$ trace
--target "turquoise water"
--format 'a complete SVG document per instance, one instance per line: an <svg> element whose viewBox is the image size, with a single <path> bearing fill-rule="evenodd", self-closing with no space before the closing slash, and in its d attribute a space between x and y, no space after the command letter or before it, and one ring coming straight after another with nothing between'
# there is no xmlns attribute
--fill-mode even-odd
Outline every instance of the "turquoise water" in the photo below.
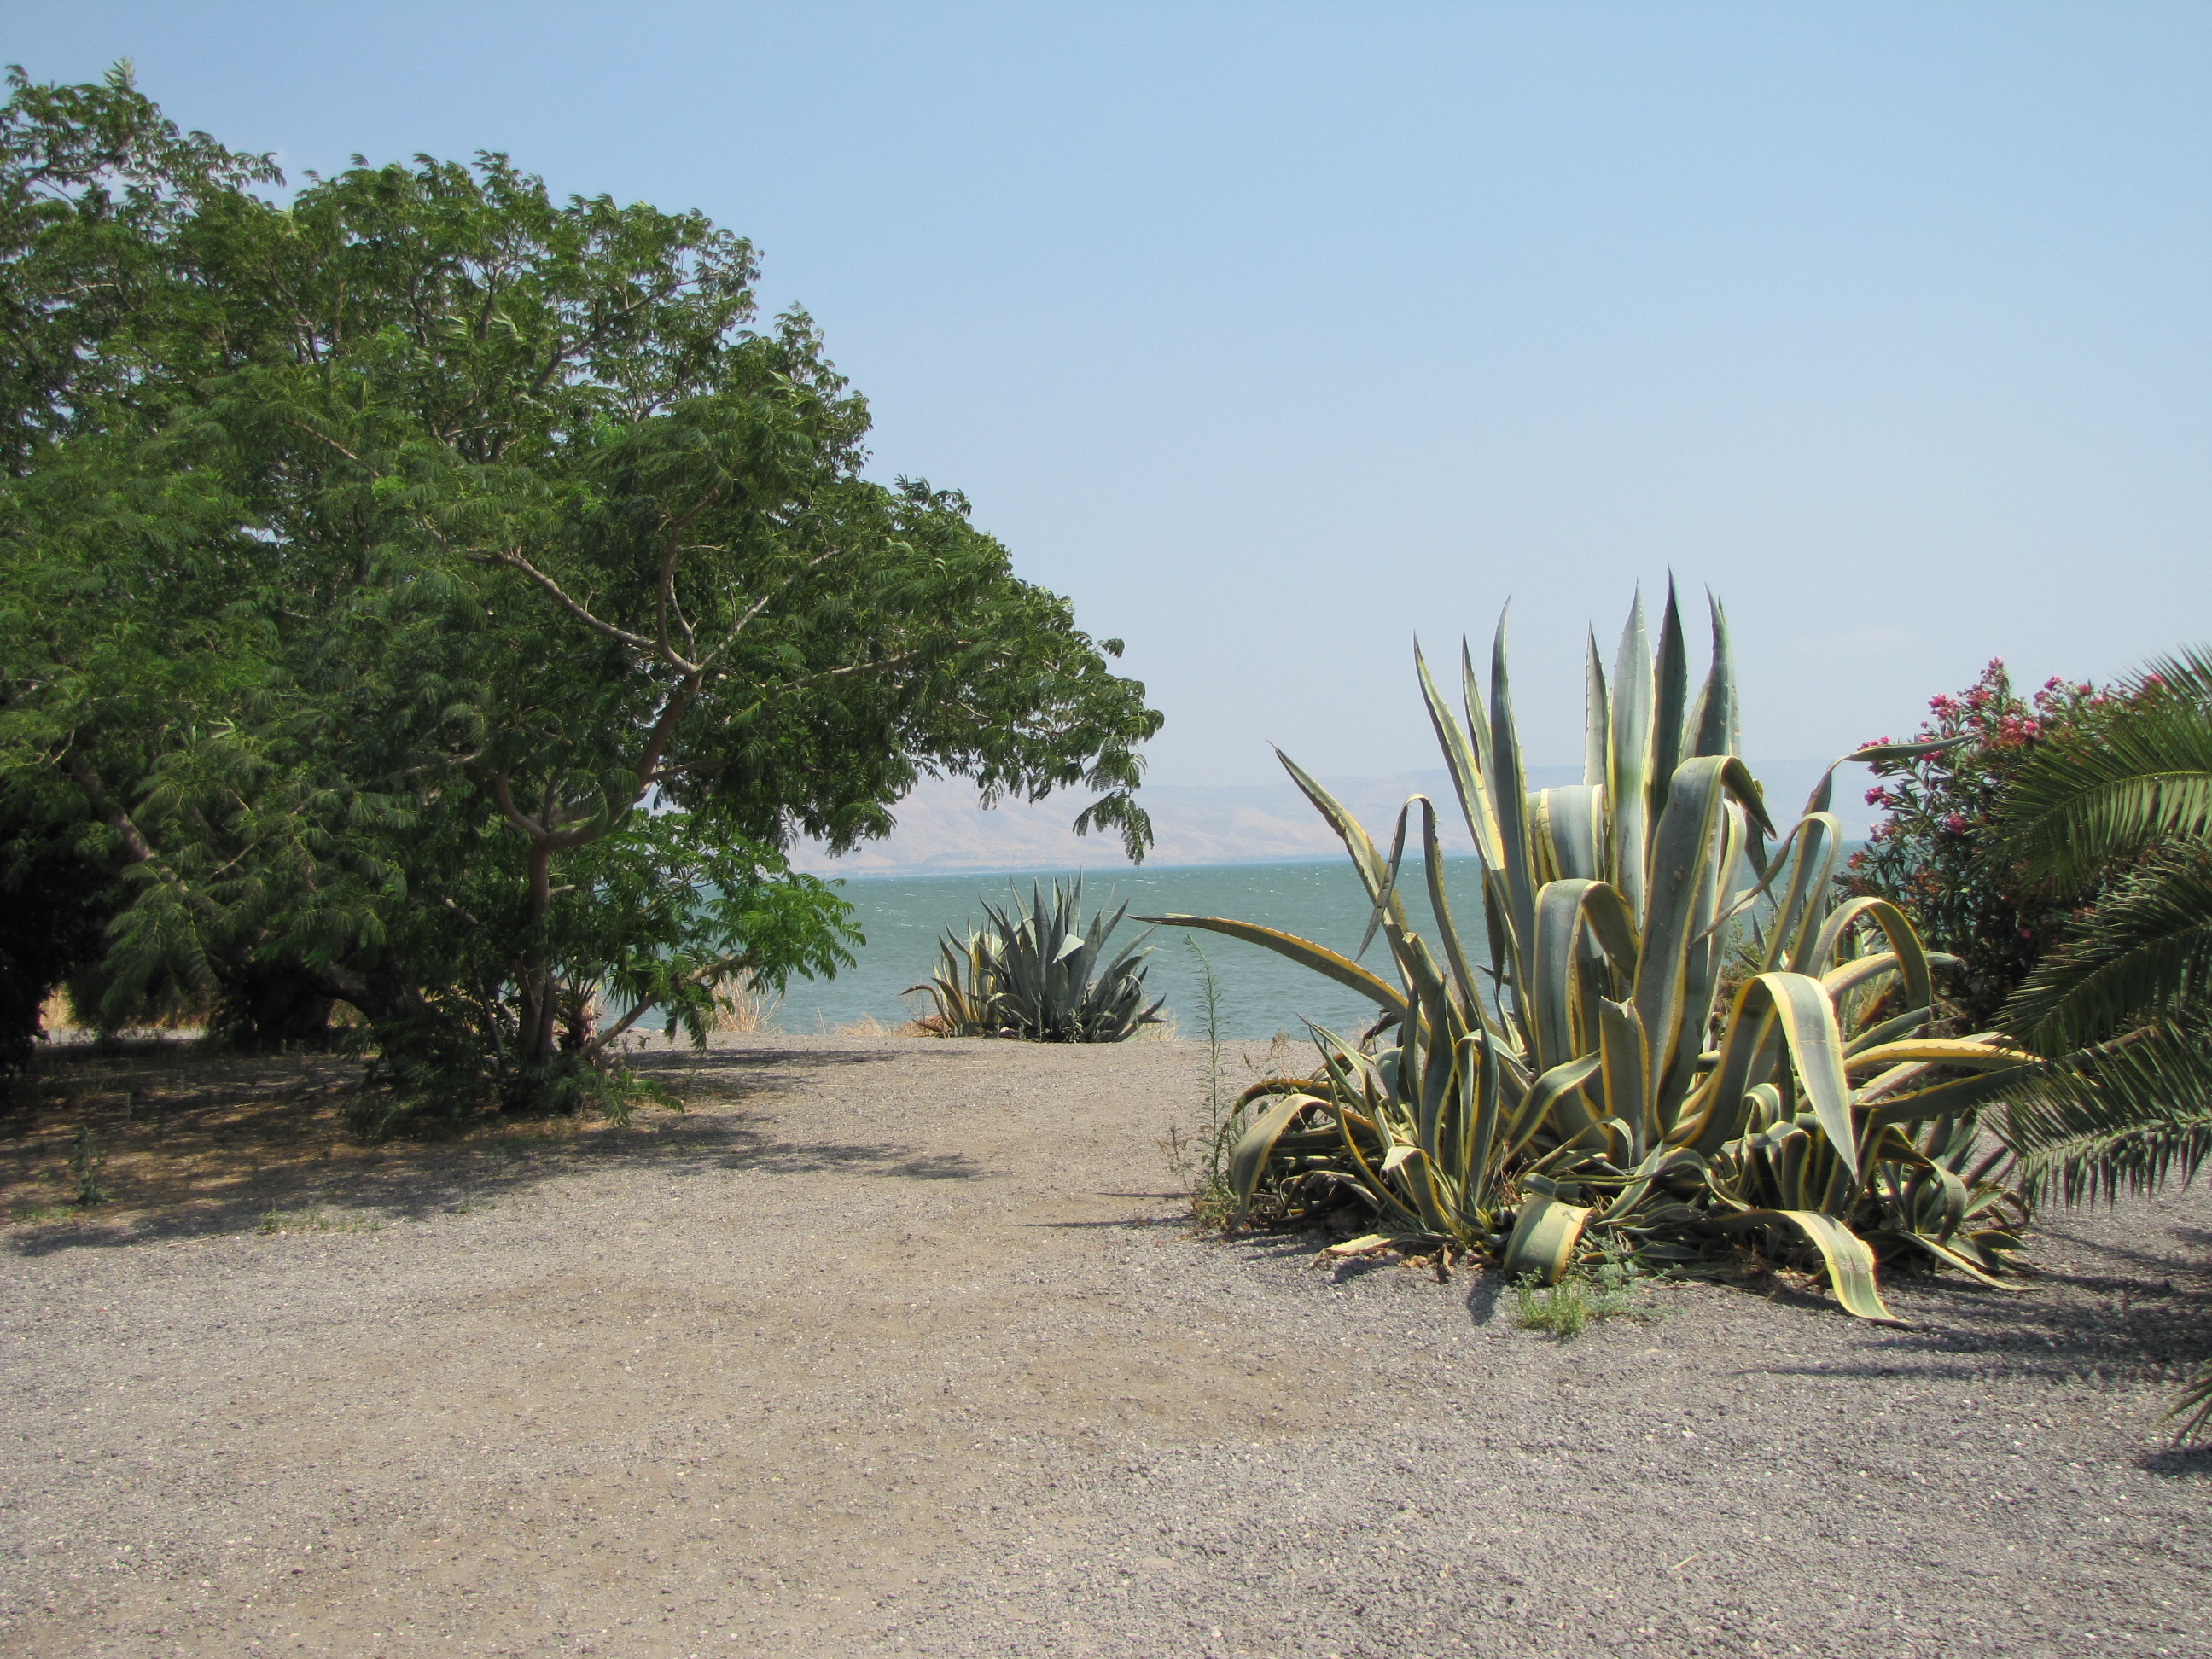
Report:
<svg viewBox="0 0 2212 1659"><path fill-rule="evenodd" d="M868 1017L895 1023L927 1011L927 1000L900 994L929 976L939 933L981 925L982 899L1005 906L1017 881L1025 895L1034 879L1048 886L1053 877L967 875L856 878L841 889L867 939L856 967L828 981L794 981L775 1021L785 1031L812 1033ZM1297 934L1348 955L1358 945L1370 911L1367 900L1347 860L1097 871L1085 878L1085 915L1127 902L1131 916L1169 912L1231 917ZM1162 927L1154 931L1146 984L1167 1000L1182 1036L1194 1036L1205 1030L1198 964L1186 939L1195 937L1213 966L1224 1036L1266 1039L1283 1030L1303 1037L1307 1018L1335 1030L1357 1029L1373 1015L1371 1004L1263 949L1214 934ZM1483 939L1478 862L1471 858L1445 860L1445 886L1462 939L1479 951ZM1417 863L1410 859L1403 878L1416 930L1431 933L1427 900ZM1386 948L1378 937L1363 960L1393 981ZM1109 941L1115 948L1145 930L1125 918Z"/></svg>

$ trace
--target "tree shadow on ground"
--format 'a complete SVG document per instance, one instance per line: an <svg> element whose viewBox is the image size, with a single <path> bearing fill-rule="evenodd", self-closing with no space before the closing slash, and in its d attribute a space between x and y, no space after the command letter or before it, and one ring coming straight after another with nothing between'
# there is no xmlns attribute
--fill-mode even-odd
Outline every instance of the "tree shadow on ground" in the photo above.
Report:
<svg viewBox="0 0 2212 1659"><path fill-rule="evenodd" d="M898 1142L789 1140L775 1133L775 1097L895 1061L903 1065L959 1057L920 1045L714 1048L632 1054L629 1063L685 1104L684 1112L641 1106L624 1127L598 1119L487 1115L443 1138L364 1144L347 1130L343 1112L359 1088L359 1064L331 1054L238 1056L170 1042L48 1055L33 1102L0 1117L0 1221L10 1221L0 1241L21 1256L248 1232L358 1231L498 1204L611 1159L647 1160L675 1178L739 1171L791 1175L833 1171L931 1182L979 1179L988 1172L965 1154L932 1154ZM73 1203L83 1168L82 1129L94 1136L93 1181L106 1195L93 1206Z"/></svg>
<svg viewBox="0 0 2212 1659"><path fill-rule="evenodd" d="M1905 1328L1867 1328L1868 1340L1822 1364L1774 1367L1787 1374L1889 1378L1954 1386L2026 1382L2079 1389L2173 1390L2212 1354L2212 1234L2140 1202L2100 1209L2065 1212L2039 1224L2030 1241L2045 1264L2011 1291L1987 1289L1951 1274L1886 1276L1883 1291L1893 1310L1910 1322ZM2212 1449L2198 1446L2146 1451L2142 1464L2151 1471L2196 1477L2212 1475Z"/></svg>

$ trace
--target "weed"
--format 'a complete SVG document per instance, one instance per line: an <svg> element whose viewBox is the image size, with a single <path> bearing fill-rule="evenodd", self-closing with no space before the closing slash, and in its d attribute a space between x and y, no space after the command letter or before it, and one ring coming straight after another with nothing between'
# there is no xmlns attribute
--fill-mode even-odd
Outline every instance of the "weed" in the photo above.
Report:
<svg viewBox="0 0 2212 1659"><path fill-rule="evenodd" d="M1626 1270L1609 1261L1593 1272L1578 1270L1565 1275L1555 1284L1546 1286L1533 1273L1515 1284L1515 1321L1522 1328L1547 1331L1565 1340L1580 1334L1590 1323L1632 1312L1634 1295Z"/></svg>
<svg viewBox="0 0 2212 1659"><path fill-rule="evenodd" d="M293 1232L326 1233L330 1232L362 1233L380 1231L381 1223L373 1219L330 1215L315 1209L287 1212L273 1209L265 1212L255 1231L264 1235Z"/></svg>
<svg viewBox="0 0 2212 1659"><path fill-rule="evenodd" d="M33 1225L69 1219L76 1213L70 1206L58 1204L46 1204L17 1211L9 1218L14 1224Z"/></svg>
<svg viewBox="0 0 2212 1659"><path fill-rule="evenodd" d="M70 1162L76 1183L75 1203L81 1206L88 1206L105 1201L108 1194L99 1183L98 1171L105 1161L105 1156L88 1123L79 1126Z"/></svg>
<svg viewBox="0 0 2212 1659"><path fill-rule="evenodd" d="M1194 938L1185 936L1200 972L1200 1008L1205 1047L1196 1074L1203 1109L1203 1121L1189 1131L1173 1124L1159 1145L1176 1180L1189 1187L1194 1216L1202 1227L1217 1228L1226 1225L1237 1209L1237 1196L1227 1177L1226 1164L1239 1127L1238 1116L1224 1079L1219 988L1212 964Z"/></svg>

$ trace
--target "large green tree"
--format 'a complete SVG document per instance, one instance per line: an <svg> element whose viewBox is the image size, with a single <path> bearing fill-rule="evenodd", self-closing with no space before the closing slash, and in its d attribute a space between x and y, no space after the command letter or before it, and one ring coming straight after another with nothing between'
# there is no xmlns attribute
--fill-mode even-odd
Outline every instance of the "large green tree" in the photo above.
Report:
<svg viewBox="0 0 2212 1659"><path fill-rule="evenodd" d="M1159 721L1059 598L1019 580L957 494L864 477L866 414L800 313L755 326L753 250L702 217L594 198L560 202L502 157L347 170L276 204L252 193L273 170L172 128L120 76L98 88L37 88L18 79L1 128L15 210L7 277L22 362L10 363L0 755L123 876L105 980L113 1008L168 978L207 987L244 1035L297 1036L337 997L362 1011L392 1074L452 1097L556 1098L596 1075L623 1031L647 1013L700 1028L730 981L835 969L849 939L842 904L779 851L799 831L844 846L890 829L893 805L924 772L970 776L988 797L1095 791L1076 822L1144 849L1137 746Z"/></svg>

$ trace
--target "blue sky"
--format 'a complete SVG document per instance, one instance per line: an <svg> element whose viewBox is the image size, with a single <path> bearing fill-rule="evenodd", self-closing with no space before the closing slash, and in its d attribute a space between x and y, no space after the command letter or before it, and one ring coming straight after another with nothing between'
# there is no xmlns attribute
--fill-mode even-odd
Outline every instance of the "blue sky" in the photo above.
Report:
<svg viewBox="0 0 2212 1659"><path fill-rule="evenodd" d="M1735 627L1752 757L1808 758L1912 727L1927 702L2002 654L2022 674L2101 677L2212 631L2212 9L2197 4L717 5L75 3L11 7L0 50L39 78L87 79L121 56L176 119L302 169L502 149L559 190L702 208L762 247L768 306L803 301L876 414L875 468L964 489L1027 575L1070 594L1094 632L1118 635L1170 720L1152 750L1154 777L1185 785L1266 779L1273 740L1325 775L1376 775L1434 763L1408 668L1413 631L1439 649L1487 630L1510 593L1522 727L1537 760L1577 757L1582 629L1611 640L1636 582L1718 592Z"/></svg>

